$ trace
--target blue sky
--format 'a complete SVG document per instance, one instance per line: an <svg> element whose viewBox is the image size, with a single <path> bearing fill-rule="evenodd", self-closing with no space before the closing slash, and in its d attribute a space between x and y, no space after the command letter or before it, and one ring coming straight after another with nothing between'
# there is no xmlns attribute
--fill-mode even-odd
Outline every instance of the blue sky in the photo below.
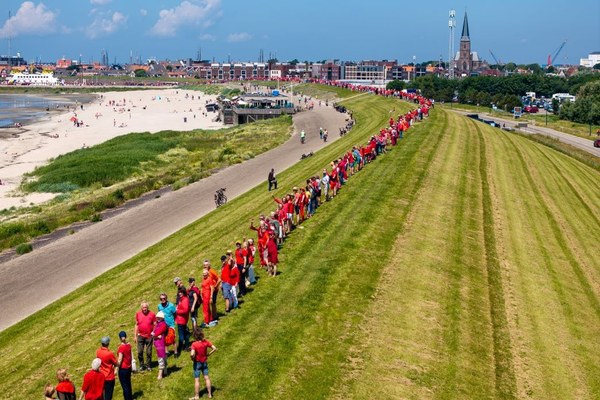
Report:
<svg viewBox="0 0 600 400"><path fill-rule="evenodd" d="M417 62L448 57L448 11L455 8L457 16L456 45L457 49L465 10L468 14L472 49L491 61L490 48L502 62L535 63L545 64L549 53L554 53L563 41L568 41L555 63L577 63L591 51L600 51L600 0L545 1L481 0L446 1L356 0L251 1L239 0L1 0L6 15L0 17L0 54L8 54L8 35L11 39L11 54L18 52L27 60L54 61L62 57L87 61L101 60L101 50L107 50L111 61L128 62L131 53L144 59L151 57L163 59L195 58L201 48L203 59L242 61L257 60L261 48L266 58L274 53L280 61L336 59L347 60L376 59L396 59L400 62L411 62L415 55ZM13 17L8 20L9 10Z"/></svg>

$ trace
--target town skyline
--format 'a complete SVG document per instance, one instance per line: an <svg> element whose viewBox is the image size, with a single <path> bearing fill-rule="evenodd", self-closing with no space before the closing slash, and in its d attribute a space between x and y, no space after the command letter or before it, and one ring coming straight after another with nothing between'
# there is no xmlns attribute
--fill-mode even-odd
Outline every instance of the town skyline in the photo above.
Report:
<svg viewBox="0 0 600 400"><path fill-rule="evenodd" d="M63 57L84 62L101 61L102 54L106 53L110 62L125 63L135 60L200 58L217 62L258 60L262 51L264 59L314 61L335 59L353 61L371 59L391 59L404 64L434 60L448 61L449 55L448 11L456 10L455 50L458 44L464 13L468 12L473 51L491 64L495 63L491 51L501 62L532 63L545 64L547 56L556 52L563 42L567 42L556 61L557 64L576 64L591 52L600 50L600 27L596 19L600 12L600 4L594 1L578 0L546 7L511 0L500 3L483 3L469 0L462 3L444 2L434 8L411 4L399 4L389 1L377 1L366 4L362 1L332 2L325 4L309 1L300 6L284 3L275 9L267 7L258 9L254 4L217 0L196 0L172 1L167 5L139 1L87 0L66 6L59 0L35 1L8 0L6 19L0 23L0 54L21 54L26 61L53 62Z"/></svg>

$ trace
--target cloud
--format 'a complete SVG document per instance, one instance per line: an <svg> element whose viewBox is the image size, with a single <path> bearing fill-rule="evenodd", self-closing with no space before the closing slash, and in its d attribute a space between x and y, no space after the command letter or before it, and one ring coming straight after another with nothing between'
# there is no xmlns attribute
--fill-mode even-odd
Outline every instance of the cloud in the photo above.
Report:
<svg viewBox="0 0 600 400"><path fill-rule="evenodd" d="M17 13L4 23L0 30L0 38L15 37L23 35L42 35L55 32L56 28L56 19L57 13L47 9L45 5L41 3L36 6L32 1L24 1L21 5Z"/></svg>
<svg viewBox="0 0 600 400"><path fill-rule="evenodd" d="M232 43L237 42L241 42L246 41L251 39L252 37L251 35L245 32L241 32L243 33L233 33L228 35L227 41Z"/></svg>
<svg viewBox="0 0 600 400"><path fill-rule="evenodd" d="M90 3L94 5L105 5L111 2L113 0L90 0Z"/></svg>
<svg viewBox="0 0 600 400"><path fill-rule="evenodd" d="M176 35L178 28L188 25L204 26L208 26L212 23L211 19L219 14L219 9L221 0L206 0L190 1L186 0L181 2L177 7L170 9L164 9L160 11L158 20L151 29L150 33L157 36L172 37Z"/></svg>
<svg viewBox="0 0 600 400"><path fill-rule="evenodd" d="M199 39L203 41L214 41L216 40L216 36L211 34L204 34L200 36Z"/></svg>
<svg viewBox="0 0 600 400"><path fill-rule="evenodd" d="M109 35L115 32L127 22L127 17L119 12L110 13L110 12L108 13L100 13L86 30L86 36L91 39Z"/></svg>
<svg viewBox="0 0 600 400"><path fill-rule="evenodd" d="M146 9L140 9L140 15L145 16L149 13L148 12Z"/></svg>

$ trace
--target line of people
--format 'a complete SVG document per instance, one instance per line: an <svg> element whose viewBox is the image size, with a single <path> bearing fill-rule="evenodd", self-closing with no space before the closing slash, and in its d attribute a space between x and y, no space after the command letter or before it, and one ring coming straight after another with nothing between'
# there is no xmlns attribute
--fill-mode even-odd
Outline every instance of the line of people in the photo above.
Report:
<svg viewBox="0 0 600 400"><path fill-rule="evenodd" d="M215 327L219 319L217 308L218 292L222 293L225 315L240 306L240 298L247 295L249 287L258 283L254 264L266 271L268 276L278 276L279 249L286 237L299 225L313 216L320 205L335 198L348 179L382 154L386 153L388 146L393 146L415 122L428 117L432 102L419 96L414 96L415 102L419 104L417 108L389 120L389 126L383 128L365 144L354 146L323 170L321 176L317 175L308 178L303 186L293 187L292 192L280 197L272 196L277 208L267 216L261 214L257 227L251 220L249 228L257 233L256 246L252 238L237 241L234 251L229 250L221 258L221 265L219 273L212 266L209 260L204 260L202 266L202 281L198 287L194 277L189 277L187 288L180 277L172 279L176 289L175 303L170 302L167 293L161 293L156 313L150 310L148 302L144 301L135 315L134 337L136 345L138 366L125 330L118 333L120 342L116 355L109 349L110 339L107 335L100 340L101 346L97 351L90 370L84 375L80 400L112 400L117 375L126 400L134 399L131 381L132 372L152 371L152 355L155 350L157 358L158 381L168 375L168 356L178 357L185 352L189 352L193 362L194 388L194 399L199 399L201 374L204 378L208 397L212 397L212 387L208 372L207 358L218 349L205 338L203 329ZM66 370L57 370L58 385L46 384L45 394L48 399L75 400L75 388ZM269 177L269 190L277 187L273 169ZM200 309L203 313L198 320ZM195 339L191 344L190 335Z"/></svg>

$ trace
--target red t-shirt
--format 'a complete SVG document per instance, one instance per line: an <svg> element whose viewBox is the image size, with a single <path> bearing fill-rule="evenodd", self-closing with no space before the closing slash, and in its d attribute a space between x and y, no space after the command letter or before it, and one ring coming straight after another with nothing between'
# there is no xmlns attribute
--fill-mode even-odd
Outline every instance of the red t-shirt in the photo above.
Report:
<svg viewBox="0 0 600 400"><path fill-rule="evenodd" d="M204 364L207 360L208 354L208 349L212 347L213 346L211 342L205 339L201 341L196 341L192 343L191 348L191 349L195 351L195 356L194 360L200 362L204 362Z"/></svg>
<svg viewBox="0 0 600 400"><path fill-rule="evenodd" d="M237 248L235 252L236 264L241 265L243 265L245 257L244 252L245 251L240 248L238 250Z"/></svg>
<svg viewBox="0 0 600 400"><path fill-rule="evenodd" d="M233 286L237 285L239 283L240 277L240 273L238 268L234 266L230 268L230 278L229 283Z"/></svg>
<svg viewBox="0 0 600 400"><path fill-rule="evenodd" d="M103 400L103 395L104 383L105 379L103 374L101 372L93 370L89 370L83 377L83 382L81 390L86 393L85 394L84 400Z"/></svg>
<svg viewBox="0 0 600 400"><path fill-rule="evenodd" d="M122 342L118 349L117 353L123 355L122 361L120 366L119 367L119 368L124 369L130 369L131 367L132 355L131 344L127 343L127 344Z"/></svg>
<svg viewBox="0 0 600 400"><path fill-rule="evenodd" d="M117 360L114 354L108 348L102 347L96 351L96 356L101 359L102 363L100 367L100 371L104 376L107 381L115 380L114 370L114 366L117 365Z"/></svg>
<svg viewBox="0 0 600 400"><path fill-rule="evenodd" d="M156 318L154 312L150 311L145 315L141 310L136 313L136 322L138 329L138 334L145 338L150 338L153 329L156 322Z"/></svg>
<svg viewBox="0 0 600 400"><path fill-rule="evenodd" d="M62 381L57 384L56 388L55 388L57 393L75 393L75 388L72 382L70 381Z"/></svg>
<svg viewBox="0 0 600 400"><path fill-rule="evenodd" d="M230 283L230 268L228 263L224 263L221 270L221 281L226 283Z"/></svg>

